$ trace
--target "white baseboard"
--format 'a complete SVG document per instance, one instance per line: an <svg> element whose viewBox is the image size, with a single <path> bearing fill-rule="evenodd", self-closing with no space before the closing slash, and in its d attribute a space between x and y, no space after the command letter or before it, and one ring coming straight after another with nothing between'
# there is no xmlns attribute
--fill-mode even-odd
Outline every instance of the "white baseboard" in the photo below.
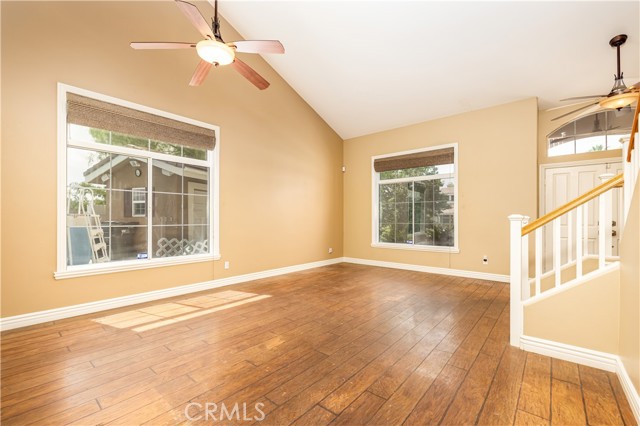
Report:
<svg viewBox="0 0 640 426"><path fill-rule="evenodd" d="M198 283L103 300L9 317L0 318L0 331L13 329L106 310L182 295L250 281L344 262L440 274L496 281L508 282L508 276L425 266L351 258L338 257L337 258L274 269L253 273L212 280L206 282Z"/></svg>
<svg viewBox="0 0 640 426"><path fill-rule="evenodd" d="M503 282L509 283L510 279L509 275L505 275L472 271L462 270L421 265L399 263L356 258L345 257L343 262L373 266L422 272L445 275L447 275L485 280Z"/></svg>
<svg viewBox="0 0 640 426"><path fill-rule="evenodd" d="M9 317L0 318L0 330L3 331L61 319L142 303L216 288L264 278L286 274L343 262L343 257L296 265L247 274L212 280L205 282L175 287L92 302Z"/></svg>
<svg viewBox="0 0 640 426"><path fill-rule="evenodd" d="M616 373L618 364L618 356L612 354L570 345L547 340L529 336L523 335L520 338L520 346L523 350L540 354L596 368Z"/></svg>
<svg viewBox="0 0 640 426"><path fill-rule="evenodd" d="M616 372L619 379L623 388L625 394L635 417L636 423L640 424L640 396L631 379L628 374L626 369L621 359L619 358L618 368Z"/></svg>
<svg viewBox="0 0 640 426"><path fill-rule="evenodd" d="M640 423L640 397L637 390L633 384L620 357L616 355L538 338L524 335L520 336L520 346L523 350L596 368L616 373L619 379L637 422Z"/></svg>

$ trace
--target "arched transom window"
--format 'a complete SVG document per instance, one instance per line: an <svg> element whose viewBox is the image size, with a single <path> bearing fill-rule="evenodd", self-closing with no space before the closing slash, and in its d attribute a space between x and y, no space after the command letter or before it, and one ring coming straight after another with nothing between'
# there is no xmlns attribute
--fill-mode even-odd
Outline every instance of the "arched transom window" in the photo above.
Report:
<svg viewBox="0 0 640 426"><path fill-rule="evenodd" d="M590 152L621 149L624 141L630 137L633 118L633 109L626 107L619 110L612 110L602 111L581 117L562 126L548 135L548 157Z"/></svg>

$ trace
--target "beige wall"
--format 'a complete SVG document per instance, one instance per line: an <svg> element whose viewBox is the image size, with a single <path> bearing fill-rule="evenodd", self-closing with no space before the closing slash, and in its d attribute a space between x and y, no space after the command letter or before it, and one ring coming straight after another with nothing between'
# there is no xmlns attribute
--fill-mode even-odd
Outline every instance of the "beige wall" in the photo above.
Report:
<svg viewBox="0 0 640 426"><path fill-rule="evenodd" d="M203 86L196 88L187 86L198 60L194 51L134 51L128 46L130 41L177 40L198 40L199 36L172 2L2 2L2 192L2 317L9 316L214 279L342 256L342 141L296 93L258 55L240 55L272 84L262 93L228 67L212 71ZM221 134L220 261L55 281L52 276L56 266L56 88L58 81L221 126ZM224 22L223 34L230 40L240 38ZM204 1L199 4L206 16L213 12ZM232 268L223 270L222 261L229 260Z"/></svg>
<svg viewBox="0 0 640 426"><path fill-rule="evenodd" d="M344 179L344 238L345 256L350 257L509 275L509 228L508 215L516 213L534 216L536 208L536 163L537 100L532 98L521 101L347 140L344 145L344 161L347 168ZM458 142L459 168L459 254L375 248L371 247L372 187L371 156L450 143ZM482 265L482 255L489 255L489 265Z"/></svg>
<svg viewBox="0 0 640 426"><path fill-rule="evenodd" d="M551 297L538 301L524 308L524 334L530 336L609 353L618 353L619 305L620 300L619 283L620 272L616 269L596 278Z"/></svg>
<svg viewBox="0 0 640 426"><path fill-rule="evenodd" d="M637 391L640 392L640 179L636 185L629 213L620 247L621 259L620 302L620 332L619 336L620 344L619 354L632 381Z"/></svg>

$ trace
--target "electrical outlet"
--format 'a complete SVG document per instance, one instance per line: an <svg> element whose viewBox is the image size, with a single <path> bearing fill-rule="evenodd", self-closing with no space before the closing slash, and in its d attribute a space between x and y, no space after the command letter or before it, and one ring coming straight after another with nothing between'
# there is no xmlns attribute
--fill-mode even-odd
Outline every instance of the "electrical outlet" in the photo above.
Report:
<svg viewBox="0 0 640 426"><path fill-rule="evenodd" d="M230 267L230 263L229 261L225 261L224 264L224 269L229 269Z"/></svg>
<svg viewBox="0 0 640 426"><path fill-rule="evenodd" d="M482 261L482 262L484 265L488 265L489 261L488 263L488 256L486 255L484 255Z"/></svg>
<svg viewBox="0 0 640 426"><path fill-rule="evenodd" d="M333 253L333 248L330 247L328 250L328 253L331 254Z"/></svg>

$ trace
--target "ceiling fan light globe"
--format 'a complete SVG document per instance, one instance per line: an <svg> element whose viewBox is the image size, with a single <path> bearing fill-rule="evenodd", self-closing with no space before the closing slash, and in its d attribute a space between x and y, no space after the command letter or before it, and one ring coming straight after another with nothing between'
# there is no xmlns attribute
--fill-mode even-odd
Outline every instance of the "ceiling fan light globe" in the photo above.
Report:
<svg viewBox="0 0 640 426"><path fill-rule="evenodd" d="M206 39L208 40L203 40L197 43L196 48L197 52L201 59L212 64L225 65L231 64L235 58L235 53L234 49L223 43L214 40Z"/></svg>
<svg viewBox="0 0 640 426"><path fill-rule="evenodd" d="M602 108L615 109L622 108L631 104L638 100L638 93L633 92L631 93L624 93L605 98L600 101L599 104Z"/></svg>

